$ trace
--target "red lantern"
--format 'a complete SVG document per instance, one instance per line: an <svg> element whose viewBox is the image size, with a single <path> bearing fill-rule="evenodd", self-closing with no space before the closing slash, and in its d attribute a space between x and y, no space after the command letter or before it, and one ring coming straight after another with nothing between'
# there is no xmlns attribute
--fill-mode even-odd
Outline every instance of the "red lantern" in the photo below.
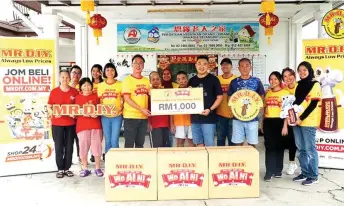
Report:
<svg viewBox="0 0 344 206"><path fill-rule="evenodd" d="M264 28L265 26L265 35L268 36L268 42L270 45L270 36L274 35L273 34L273 27L275 27L279 22L279 17L272 13L266 13L260 17L259 22Z"/></svg>
<svg viewBox="0 0 344 206"><path fill-rule="evenodd" d="M97 38L102 36L102 30L107 24L107 20L99 14L95 14L91 17L90 21L89 26L94 29L93 31L96 38L97 44L99 44L99 39Z"/></svg>

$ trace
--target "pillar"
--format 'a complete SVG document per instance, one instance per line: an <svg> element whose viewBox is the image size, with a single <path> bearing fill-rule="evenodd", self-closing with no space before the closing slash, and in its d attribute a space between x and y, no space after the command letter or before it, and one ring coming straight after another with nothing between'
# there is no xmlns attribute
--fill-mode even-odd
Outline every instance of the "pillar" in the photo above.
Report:
<svg viewBox="0 0 344 206"><path fill-rule="evenodd" d="M87 76L89 68L88 67L88 41L87 43L88 35L88 26L85 24L81 25L75 25L75 52L76 64L80 66L82 68L83 72L83 76Z"/></svg>

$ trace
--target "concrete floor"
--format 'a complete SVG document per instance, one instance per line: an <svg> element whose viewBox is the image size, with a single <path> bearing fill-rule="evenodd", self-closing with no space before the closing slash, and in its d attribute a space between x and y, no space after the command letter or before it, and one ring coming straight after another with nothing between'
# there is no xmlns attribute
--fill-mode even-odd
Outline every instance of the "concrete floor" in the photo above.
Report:
<svg viewBox="0 0 344 206"><path fill-rule="evenodd" d="M261 193L260 198L242 199L221 199L201 200L179 201L161 201L139 202L113 202L109 203L104 201L104 179L92 175L86 178L81 178L77 176L71 178L55 179L55 173L49 173L29 175L5 177L0 178L0 205L11 205L15 206L19 205L32 206L77 205L92 206L169 206L180 206L184 205L193 206L205 206L254 205L312 205L316 206L325 205L344 205L344 171L327 169L320 169L319 184L311 186L302 186L301 184L292 181L293 176L284 175L281 179L274 179L268 183L263 181L263 177L265 172L264 159L264 148L263 144L259 144L258 149L260 152L260 189ZM77 175L80 167L78 164L73 164L72 169ZM145 146L149 147L148 137ZM123 147L123 138L121 138L121 147ZM288 160L286 151L285 156L285 160ZM285 166L287 165L287 161L285 161Z"/></svg>

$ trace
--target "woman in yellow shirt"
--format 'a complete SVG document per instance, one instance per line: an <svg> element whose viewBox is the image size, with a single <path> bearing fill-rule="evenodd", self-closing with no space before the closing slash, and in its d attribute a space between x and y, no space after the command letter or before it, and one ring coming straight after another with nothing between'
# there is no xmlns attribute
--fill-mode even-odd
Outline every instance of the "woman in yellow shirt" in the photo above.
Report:
<svg viewBox="0 0 344 206"><path fill-rule="evenodd" d="M297 148L296 147L295 140L292 127L288 125L288 136L286 139L286 146L289 151L289 162L288 167L286 173L289 175L293 175L298 167L295 161L296 152ZM295 71L288 67L282 70L283 81L287 84L285 88L291 95L295 95L295 90L297 86L296 77Z"/></svg>
<svg viewBox="0 0 344 206"><path fill-rule="evenodd" d="M318 113L317 106L321 98L321 88L320 83L314 80L314 71L311 64L305 61L300 63L297 70L301 80L298 83L298 85L295 91L295 98L294 105L299 105L304 109L297 119L296 124L293 128L294 133L295 137L295 141L299 154L298 158L300 163L301 170L301 174L293 179L293 181L302 182L302 185L312 185L318 183L318 163L319 163L317 150L316 145L316 132L318 124Z"/></svg>
<svg viewBox="0 0 344 206"><path fill-rule="evenodd" d="M287 135L288 131L287 125L287 121L285 119L281 119L280 115L282 107L282 97L287 95L290 93L281 87L282 80L282 76L279 72L275 71L269 75L270 90L266 94L264 101L264 112L263 127L265 150L266 148L265 155L266 174L264 178L265 181L271 181L272 177L281 178L282 174L283 166L284 148L285 150L284 140L283 136Z"/></svg>
<svg viewBox="0 0 344 206"><path fill-rule="evenodd" d="M98 64L94 64L92 67L91 72L93 87L93 92L96 93L97 93L98 85L99 83L103 82L102 75L102 66Z"/></svg>
<svg viewBox="0 0 344 206"><path fill-rule="evenodd" d="M119 140L120 130L122 123L122 118L123 120L122 114L123 102L121 94L122 90L122 83L115 79L118 75L116 68L112 63L107 63L104 67L104 72L103 76L105 79L105 81L99 84L97 93L100 100L101 104L105 105L109 105L113 106L113 110L111 110L116 112L115 113L107 114L102 116L101 119L103 131L105 138L105 153L112 148L119 148Z"/></svg>

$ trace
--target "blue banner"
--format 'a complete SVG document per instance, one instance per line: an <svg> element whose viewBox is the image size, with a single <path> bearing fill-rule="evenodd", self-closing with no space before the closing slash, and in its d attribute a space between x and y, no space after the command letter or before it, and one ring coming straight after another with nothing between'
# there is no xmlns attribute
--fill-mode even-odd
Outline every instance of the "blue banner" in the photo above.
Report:
<svg viewBox="0 0 344 206"><path fill-rule="evenodd" d="M245 22L241 23L193 23L143 24L117 24L117 44L118 52L202 52L217 51L221 52L236 51L259 51L259 23Z"/></svg>

